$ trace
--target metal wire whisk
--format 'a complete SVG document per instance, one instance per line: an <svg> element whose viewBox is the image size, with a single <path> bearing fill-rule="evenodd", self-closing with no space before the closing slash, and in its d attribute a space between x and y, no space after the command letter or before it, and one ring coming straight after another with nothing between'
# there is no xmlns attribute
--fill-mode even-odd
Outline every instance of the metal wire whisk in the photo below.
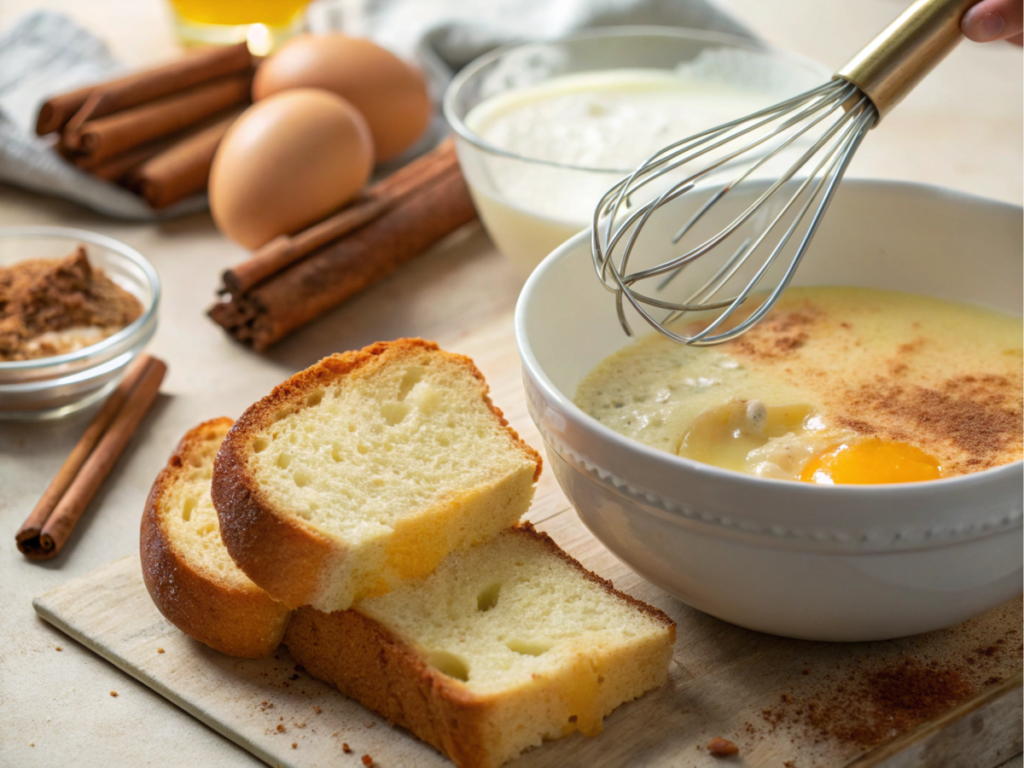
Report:
<svg viewBox="0 0 1024 768"><path fill-rule="evenodd" d="M976 0L917 0L827 83L761 111L705 131L665 147L607 191L595 209L591 243L594 266L603 285L615 295L619 320L626 334L633 335L624 309L627 302L655 329L673 341L694 345L713 345L736 338L764 318L787 287L804 256L843 175L865 135L960 41L960 18ZM696 189L714 191L671 239L678 245L725 196L745 182L750 184L770 160L797 153L795 162L722 229L658 266L630 271L630 261L645 226L657 209ZM713 273L681 301L655 296L689 265L710 255L718 258ZM796 244L779 280L752 312L729 323L791 242ZM691 332L676 323L688 313L722 310L698 330ZM768 223L733 249L721 245L747 224L764 221ZM722 183L723 174L734 173L731 179ZM727 298L716 298L728 286Z"/></svg>

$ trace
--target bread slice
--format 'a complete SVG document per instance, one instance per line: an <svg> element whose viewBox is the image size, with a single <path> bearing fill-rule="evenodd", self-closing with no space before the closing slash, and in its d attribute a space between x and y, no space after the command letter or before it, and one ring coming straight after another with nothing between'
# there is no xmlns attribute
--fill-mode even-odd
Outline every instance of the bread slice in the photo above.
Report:
<svg viewBox="0 0 1024 768"><path fill-rule="evenodd" d="M280 643L291 613L287 608L272 599L235 565L221 542L217 516L210 497L210 486L214 458L232 423L227 417L203 423L186 434L153 485L144 510L141 527L141 556L144 581L151 596L161 613L185 633L219 651L235 656L255 658L269 655Z"/></svg>
<svg viewBox="0 0 1024 768"><path fill-rule="evenodd" d="M468 358L440 350L436 344L418 339L400 339L329 357L289 379L247 410L227 436L215 463L212 492L225 545L237 564L269 594L292 608L308 605L327 611L347 609L358 596L383 593L405 579L427 575L451 552L485 541L516 522L529 506L541 467L540 455L522 441L490 401L484 378Z"/></svg>
<svg viewBox="0 0 1024 768"><path fill-rule="evenodd" d="M619 706L666 682L676 629L667 615L618 591L568 556L548 537L525 524L469 550L453 553L428 578L406 582L386 595L361 600L351 610L327 614L308 607L295 612L284 641L293 656L307 671L443 751L460 768L489 768L500 765L527 748L578 730L590 736L601 731L603 717Z"/></svg>

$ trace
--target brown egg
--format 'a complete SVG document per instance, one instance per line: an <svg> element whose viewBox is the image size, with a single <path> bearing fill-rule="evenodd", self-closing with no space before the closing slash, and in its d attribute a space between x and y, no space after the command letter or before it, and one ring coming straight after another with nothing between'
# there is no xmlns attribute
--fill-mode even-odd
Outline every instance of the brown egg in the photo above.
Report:
<svg viewBox="0 0 1024 768"><path fill-rule="evenodd" d="M350 101L366 118L373 136L377 161L383 161L395 157L414 143L425 131L431 116L431 106L423 77L418 71L385 49L368 40L335 34L321 36L305 35L293 39L259 66L253 84L253 99L260 100L283 90L301 87L316 87L331 91Z"/></svg>
<svg viewBox="0 0 1024 768"><path fill-rule="evenodd" d="M214 158L209 179L210 209L216 224L224 235L251 249L257 248L278 235L294 233L321 219L356 196L369 178L373 164L372 139L364 118L352 105L333 93L314 89L296 89L267 98L247 109L225 135Z"/></svg>

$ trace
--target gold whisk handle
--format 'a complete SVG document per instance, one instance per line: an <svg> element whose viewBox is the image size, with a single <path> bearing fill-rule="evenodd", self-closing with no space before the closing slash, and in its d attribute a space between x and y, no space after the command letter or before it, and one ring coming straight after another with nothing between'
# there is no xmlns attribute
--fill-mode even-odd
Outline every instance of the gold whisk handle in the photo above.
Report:
<svg viewBox="0 0 1024 768"><path fill-rule="evenodd" d="M965 13L978 0L917 0L837 72L833 79L843 79L854 84L872 100L881 119L897 104L957 45L961 38L960 23Z"/></svg>

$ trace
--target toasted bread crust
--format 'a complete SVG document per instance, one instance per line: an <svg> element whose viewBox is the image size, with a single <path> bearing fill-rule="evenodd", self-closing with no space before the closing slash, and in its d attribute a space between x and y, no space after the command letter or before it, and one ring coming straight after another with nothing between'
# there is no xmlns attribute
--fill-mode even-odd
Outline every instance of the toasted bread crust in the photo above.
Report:
<svg viewBox="0 0 1024 768"><path fill-rule="evenodd" d="M168 620L188 635L217 650L232 656L256 658L270 655L279 644L286 628L290 611L254 584L248 589L216 582L191 566L176 547L162 516L161 503L164 495L176 482L190 462L190 455L231 426L231 419L223 417L200 424L185 435L152 487L142 516L140 546L144 582L156 606Z"/></svg>
<svg viewBox="0 0 1024 768"><path fill-rule="evenodd" d="M221 536L230 556L249 577L277 600L292 609L309 604L320 591L323 576L345 552L342 543L329 538L300 520L284 519L277 516L265 500L258 484L248 471L242 453L251 440L247 430L231 445L228 441L234 433L230 432L216 458L211 492L221 526Z"/></svg>
<svg viewBox="0 0 1024 768"><path fill-rule="evenodd" d="M396 356L426 350L441 353L464 364L481 383L485 402L507 432L512 441L536 462L535 482L543 468L540 454L522 440L489 398L487 385L481 373L468 357L442 351L436 343L415 337L388 342L378 342L362 349L333 355L294 375L248 409L228 433L217 456L213 475L212 496L220 520L222 537L230 555L247 575L276 599L293 609L315 603L323 588L323 578L347 552L344 543L322 533L303 520L278 515L248 467L248 457L254 437L284 415L306 407L306 398L314 391L375 362L379 356L389 353Z"/></svg>
<svg viewBox="0 0 1024 768"><path fill-rule="evenodd" d="M428 666L416 649L389 631L386 627L352 609L327 614L305 606L295 612L284 640L293 658L312 675L337 687L342 693L383 716L390 722L402 726L449 757L460 768L486 764L480 756L487 755L482 720L486 716L487 704L473 695L463 686Z"/></svg>
<svg viewBox="0 0 1024 768"><path fill-rule="evenodd" d="M393 633L383 624L360 613L357 608L330 613L304 607L295 612L283 641L292 655L310 674L333 685L346 695L383 716L390 722L404 727L445 754L460 768L477 768L496 765L486 733L488 720L493 713L493 699L474 694L467 687L429 666L416 648ZM609 593L665 625L675 641L675 623L663 612L615 589L611 583L588 570L566 553L545 533L539 532L527 521L516 526L515 530L540 542L551 552Z"/></svg>

